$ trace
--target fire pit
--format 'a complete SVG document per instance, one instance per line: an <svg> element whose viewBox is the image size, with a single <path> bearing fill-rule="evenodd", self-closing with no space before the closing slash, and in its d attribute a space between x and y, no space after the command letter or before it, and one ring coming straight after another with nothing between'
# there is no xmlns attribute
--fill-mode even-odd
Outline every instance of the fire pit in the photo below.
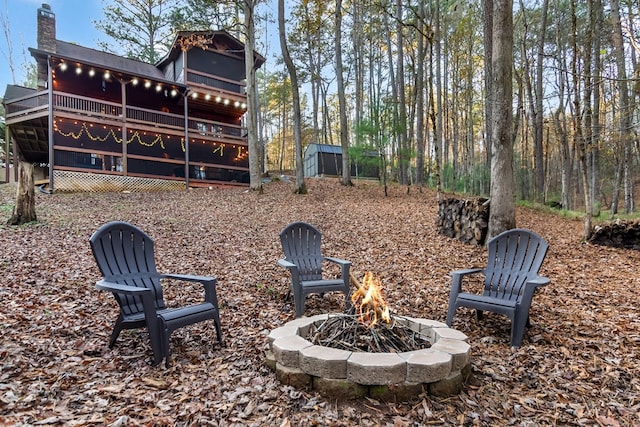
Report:
<svg viewBox="0 0 640 427"><path fill-rule="evenodd" d="M422 393L445 396L459 393L465 378L470 372L470 347L464 334L434 320L389 315L389 310L382 298L379 283L368 274L360 287L351 297L359 321L372 329L380 322L386 323L371 332L372 336L393 332L395 328L408 331L413 337L392 339L395 343L386 351L362 350L355 347L351 350L326 342L319 344L313 342L324 326L331 323L351 325L348 314L325 314L295 319L269 333L269 349L266 356L267 365L273 369L281 382L297 387L314 389L324 396L335 398L358 398L366 396L381 400L406 401ZM422 343L419 348L405 351L397 347L399 341L404 342ZM334 331L323 336L341 337L333 341L344 341L352 332ZM378 341L386 341L374 337Z"/></svg>

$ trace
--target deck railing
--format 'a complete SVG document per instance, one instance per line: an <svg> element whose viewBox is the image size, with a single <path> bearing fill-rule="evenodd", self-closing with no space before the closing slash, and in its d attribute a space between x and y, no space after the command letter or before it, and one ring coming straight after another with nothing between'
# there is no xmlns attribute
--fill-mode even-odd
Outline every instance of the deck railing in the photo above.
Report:
<svg viewBox="0 0 640 427"><path fill-rule="evenodd" d="M77 115L117 121L123 121L122 104L55 91L53 95L53 102L55 110ZM184 131L184 116L176 114L130 106L126 106L126 124L149 126L160 129ZM188 123L189 130L192 135L214 140L225 139L231 139L233 143L241 143L247 133L243 127L227 123L189 116ZM20 117L27 119L31 114L48 110L48 91L40 91L26 96L6 101L6 122L19 121Z"/></svg>
<svg viewBox="0 0 640 427"><path fill-rule="evenodd" d="M48 92L44 91L41 91L21 97L5 102L5 118L8 119L14 117L33 113L40 110L46 110L48 107Z"/></svg>
<svg viewBox="0 0 640 427"><path fill-rule="evenodd" d="M244 94L244 85L239 82L225 79L208 74L189 69L187 72L187 81L190 82L214 88L220 89L227 92L239 94Z"/></svg>

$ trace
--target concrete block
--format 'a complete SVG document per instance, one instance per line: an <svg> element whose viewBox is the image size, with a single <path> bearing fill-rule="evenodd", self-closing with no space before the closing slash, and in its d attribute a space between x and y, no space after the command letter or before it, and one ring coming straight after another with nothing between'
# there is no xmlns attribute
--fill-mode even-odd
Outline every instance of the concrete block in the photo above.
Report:
<svg viewBox="0 0 640 427"><path fill-rule="evenodd" d="M386 402L403 402L408 401L425 392L427 386L425 384L415 383L406 383L383 385L373 385L369 386L369 397L378 400Z"/></svg>
<svg viewBox="0 0 640 427"><path fill-rule="evenodd" d="M434 343L441 339L451 339L463 341L467 342L468 337L463 333L455 329L448 328L448 327L442 328L433 328L434 338Z"/></svg>
<svg viewBox="0 0 640 427"><path fill-rule="evenodd" d="M464 376L460 371L456 371L451 373L448 377L437 382L429 384L429 394L436 396L443 397L451 396L456 395L460 393L463 387L464 383Z"/></svg>
<svg viewBox="0 0 640 427"><path fill-rule="evenodd" d="M286 336L276 339L271 345L271 349L277 361L281 364L290 367L295 368L299 368L299 351L312 345L310 342L296 335L291 336Z"/></svg>
<svg viewBox="0 0 640 427"><path fill-rule="evenodd" d="M409 353L407 359L407 372L406 377L407 381L418 383L430 383L438 381L449 376L452 364L452 356L448 353L432 349L426 349Z"/></svg>
<svg viewBox="0 0 640 427"><path fill-rule="evenodd" d="M405 382L406 374L406 362L400 355L392 353L362 353L354 352L347 361L347 379L356 383L367 385L381 385L399 383Z"/></svg>
<svg viewBox="0 0 640 427"><path fill-rule="evenodd" d="M312 385L312 376L311 376L296 368L287 367L277 363L276 368L276 378L281 382L288 385L298 388L304 388L309 389Z"/></svg>
<svg viewBox="0 0 640 427"><path fill-rule="evenodd" d="M301 350L299 364L300 369L309 374L319 377L331 379L346 379L347 371L347 361L353 352L322 346L312 345Z"/></svg>
<svg viewBox="0 0 640 427"><path fill-rule="evenodd" d="M470 364L470 345L466 342L455 339L445 338L441 338L432 345L431 349L437 350L451 354L452 358L452 371L456 371L460 370L467 365Z"/></svg>
<svg viewBox="0 0 640 427"><path fill-rule="evenodd" d="M315 390L323 396L335 399L357 399L366 396L368 392L368 387L360 384L353 383L345 379L332 379L316 377L313 377L313 389Z"/></svg>

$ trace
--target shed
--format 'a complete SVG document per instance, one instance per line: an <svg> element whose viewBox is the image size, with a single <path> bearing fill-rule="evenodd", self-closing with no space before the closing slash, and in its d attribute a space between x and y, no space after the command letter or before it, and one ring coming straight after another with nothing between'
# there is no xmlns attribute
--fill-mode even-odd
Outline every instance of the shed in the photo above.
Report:
<svg viewBox="0 0 640 427"><path fill-rule="evenodd" d="M322 144L311 143L306 147L304 155L304 173L305 177L312 177L324 175L327 176L338 176L342 175L342 147L338 145ZM356 165L352 160L351 169L351 176L356 176L368 178L379 178L379 170L377 161L378 157L374 151L364 156L372 160L358 165L356 169Z"/></svg>

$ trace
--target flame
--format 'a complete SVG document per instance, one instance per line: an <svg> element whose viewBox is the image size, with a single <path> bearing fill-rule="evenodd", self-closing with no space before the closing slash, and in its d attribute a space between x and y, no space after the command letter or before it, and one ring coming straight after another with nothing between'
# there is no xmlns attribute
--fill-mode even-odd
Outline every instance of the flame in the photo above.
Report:
<svg viewBox="0 0 640 427"><path fill-rule="evenodd" d="M351 299L353 305L356 309L360 322L371 328L380 320L388 323L391 321L389 308L386 304L382 295L382 284L379 278L375 277L372 272L367 272L363 279L362 285L352 294Z"/></svg>

